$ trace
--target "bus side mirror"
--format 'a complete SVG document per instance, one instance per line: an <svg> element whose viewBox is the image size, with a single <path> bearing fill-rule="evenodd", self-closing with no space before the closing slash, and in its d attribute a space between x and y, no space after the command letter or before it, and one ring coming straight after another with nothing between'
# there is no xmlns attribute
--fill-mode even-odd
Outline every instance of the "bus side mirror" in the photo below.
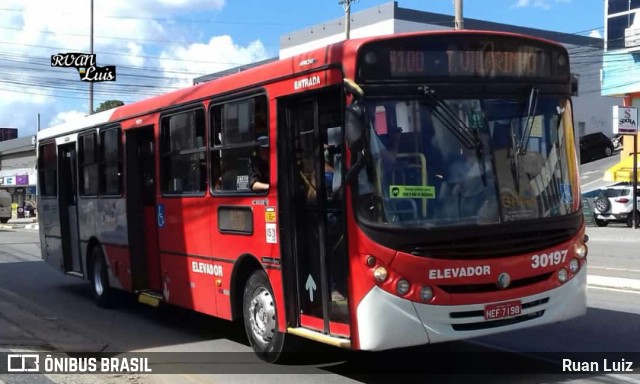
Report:
<svg viewBox="0 0 640 384"><path fill-rule="evenodd" d="M353 103L346 108L346 123L345 138L348 146L351 151L358 151L362 148L363 136L364 109L357 103Z"/></svg>
<svg viewBox="0 0 640 384"><path fill-rule="evenodd" d="M362 148L362 144L364 131L364 124L365 118L364 107L362 101L364 98L364 93L361 87L354 81L348 78L343 78L343 84L345 91L353 96L353 102L346 108L346 121L345 138L348 146L351 151L358 151Z"/></svg>
<svg viewBox="0 0 640 384"><path fill-rule="evenodd" d="M573 97L577 97L578 95L579 79L579 75L577 74L571 74L571 96Z"/></svg>

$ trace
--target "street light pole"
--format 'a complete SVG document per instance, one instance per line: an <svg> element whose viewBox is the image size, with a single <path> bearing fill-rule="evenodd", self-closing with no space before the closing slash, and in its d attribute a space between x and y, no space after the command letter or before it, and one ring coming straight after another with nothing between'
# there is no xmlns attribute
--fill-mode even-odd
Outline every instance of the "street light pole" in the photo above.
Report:
<svg viewBox="0 0 640 384"><path fill-rule="evenodd" d="M633 201L632 206L632 228L637 229L639 224L638 221L637 208L637 196L638 198L637 189L638 167L637 163L638 159L637 152L638 149L637 144L638 136L637 131L633 136L633 168L632 197Z"/></svg>
<svg viewBox="0 0 640 384"><path fill-rule="evenodd" d="M338 4L344 6L345 14L345 40L349 40L350 36L350 11L351 3L357 1L355 0L340 0Z"/></svg>
<svg viewBox="0 0 640 384"><path fill-rule="evenodd" d="M94 54L93 43L93 17L94 13L93 0L91 0L90 3L90 54ZM89 115L93 114L93 82L89 82Z"/></svg>
<svg viewBox="0 0 640 384"><path fill-rule="evenodd" d="M454 0L455 17L454 22L454 28L455 30L459 30L464 29L463 14L463 0Z"/></svg>

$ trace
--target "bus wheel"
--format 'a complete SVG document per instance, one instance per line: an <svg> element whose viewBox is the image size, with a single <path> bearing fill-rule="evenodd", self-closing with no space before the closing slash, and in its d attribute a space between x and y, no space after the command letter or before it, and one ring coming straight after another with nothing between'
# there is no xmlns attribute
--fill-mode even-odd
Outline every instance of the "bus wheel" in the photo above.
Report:
<svg viewBox="0 0 640 384"><path fill-rule="evenodd" d="M91 282L93 289L94 299L97 305L104 308L110 307L112 303L112 291L109 283L107 265L103 254L99 245L95 245L92 249L91 253L93 262L92 277Z"/></svg>
<svg viewBox="0 0 640 384"><path fill-rule="evenodd" d="M256 354L263 360L272 363L282 360L285 347L285 335L277 330L277 315L274 296L266 274L261 270L253 273L248 280L245 286L243 298L243 313L245 330L251 345Z"/></svg>

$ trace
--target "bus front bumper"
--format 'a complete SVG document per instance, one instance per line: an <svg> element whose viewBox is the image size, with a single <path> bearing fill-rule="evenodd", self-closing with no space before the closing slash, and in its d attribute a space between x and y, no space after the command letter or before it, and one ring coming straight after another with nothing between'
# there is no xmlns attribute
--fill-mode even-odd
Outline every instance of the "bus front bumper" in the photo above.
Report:
<svg viewBox="0 0 640 384"><path fill-rule="evenodd" d="M489 327L490 321L484 319L484 304L449 306L439 306L416 303L391 294L377 287L373 288L358 305L357 312L359 347L363 350L382 350L463 339L526 328L570 319L586 313L586 265L569 281L560 287L534 295L518 298L523 304L540 303L523 309L519 322L510 322L504 325ZM463 313L466 312L478 312L480 316L472 316L451 318L451 313Z"/></svg>

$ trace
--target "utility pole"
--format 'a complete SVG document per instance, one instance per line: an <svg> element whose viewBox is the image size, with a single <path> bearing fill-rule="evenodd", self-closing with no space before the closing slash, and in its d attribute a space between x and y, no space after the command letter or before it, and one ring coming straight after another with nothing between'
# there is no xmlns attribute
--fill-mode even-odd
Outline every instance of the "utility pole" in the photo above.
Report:
<svg viewBox="0 0 640 384"><path fill-rule="evenodd" d="M454 28L455 30L459 30L464 29L463 14L463 0L454 0L455 17L454 22Z"/></svg>
<svg viewBox="0 0 640 384"><path fill-rule="evenodd" d="M337 3L340 5L343 5L345 12L345 40L349 40L350 36L350 19L351 7L351 3L355 2L357 0L341 0Z"/></svg>
<svg viewBox="0 0 640 384"><path fill-rule="evenodd" d="M40 124L40 113L37 113L37 132L39 132L41 127Z"/></svg>
<svg viewBox="0 0 640 384"><path fill-rule="evenodd" d="M93 23L94 13L93 0L90 0L90 54L94 54L93 45ZM93 114L93 82L89 82L89 115Z"/></svg>

